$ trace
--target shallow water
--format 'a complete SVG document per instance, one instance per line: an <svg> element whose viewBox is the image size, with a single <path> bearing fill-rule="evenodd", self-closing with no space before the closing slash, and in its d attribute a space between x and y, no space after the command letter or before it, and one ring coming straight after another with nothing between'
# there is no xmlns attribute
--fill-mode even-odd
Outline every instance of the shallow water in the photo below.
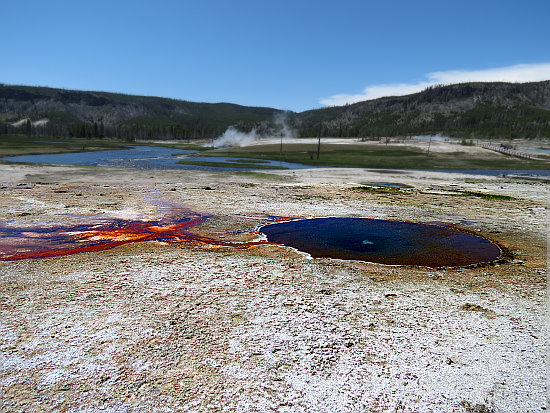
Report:
<svg viewBox="0 0 550 413"><path fill-rule="evenodd" d="M412 188L414 187L408 184L407 184L391 182L371 181L367 182L362 182L361 185L375 187L379 187L398 188Z"/></svg>
<svg viewBox="0 0 550 413"><path fill-rule="evenodd" d="M359 218L317 218L266 225L259 230L266 235L269 242L290 246L307 253L316 258L325 257L348 260L355 260L394 265L412 265L434 267L455 267L493 261L501 256L500 248L487 239L448 227L407 222Z"/></svg>
<svg viewBox="0 0 550 413"><path fill-rule="evenodd" d="M426 170L426 172L434 172L455 173L459 173L477 175L499 176L514 175L531 175L550 176L550 169L538 170L512 170L514 169L507 170L485 169L434 169L432 170Z"/></svg>
<svg viewBox="0 0 550 413"><path fill-rule="evenodd" d="M0 261L10 261L54 257L89 252L96 252L111 249L125 244L148 241L161 241L171 243L195 243L222 246L238 249L247 249L255 246L268 244L265 240L242 242L233 242L201 235L194 232L189 232L190 228L203 224L210 217L185 208L172 207L168 202L167 214L158 220L130 220L101 218L97 217L93 219L82 217L84 223L76 225L66 225L54 223L46 224L21 224L11 221L0 220Z"/></svg>
<svg viewBox="0 0 550 413"><path fill-rule="evenodd" d="M546 148L540 147L536 148L530 147L519 147L517 150L521 152L525 152L530 153L537 155L549 155L550 153L550 148Z"/></svg>
<svg viewBox="0 0 550 413"><path fill-rule="evenodd" d="M231 168L231 162L236 162L240 158L218 157L204 157L196 156L183 158L178 156L194 153L197 151L183 150L163 147L147 146L133 146L127 149L82 152L55 154L25 155L0 158L0 160L14 162L38 163L69 165L101 166L134 169L175 169L198 170L252 170L257 169L252 162L248 168ZM256 160L264 168L268 166L280 167L290 169L316 168L312 166L284 162ZM228 162L228 167L177 164L181 160L215 162Z"/></svg>
<svg viewBox="0 0 550 413"><path fill-rule="evenodd" d="M162 147L140 146L134 146L127 149L96 151L53 154L25 155L1 158L2 160L14 162L43 163L51 164L103 166L142 169L167 169L174 165L177 166L174 154L192 153L188 151Z"/></svg>
<svg viewBox="0 0 550 413"><path fill-rule="evenodd" d="M0 161L53 164L60 165L72 165L101 166L134 169L149 169L154 170L171 169L228 171L242 171L260 169L255 167L253 160L263 169L268 166L272 166L276 168L295 169L314 169L323 167L288 162L254 159L245 159L251 166L247 168L232 168L230 163L243 163L243 158L194 156L186 156L198 152L194 151L152 146L133 146L126 149L55 154L25 155L0 158ZM435 172L461 173L499 176L511 174L529 174L550 176L550 169L546 170L429 170ZM226 162L228 167L177 164L182 160L209 162ZM388 170L380 169L368 170L381 173ZM398 170L391 173L399 173Z"/></svg>
<svg viewBox="0 0 550 413"><path fill-rule="evenodd" d="M317 166L309 165L280 161L256 159L248 158L244 159L236 157L222 157L214 156L216 157L202 156L189 156L187 157L179 157L175 160L182 161L193 161L204 162L223 163L227 163L227 167L221 167L216 169L244 170L255 169L253 164L257 164L262 169L272 167L275 169L311 169L320 168ZM250 166L247 168L231 168L231 163L242 164L246 164ZM193 165L178 164L182 167L193 166ZM211 168L213 167L201 166L197 166L197 168Z"/></svg>

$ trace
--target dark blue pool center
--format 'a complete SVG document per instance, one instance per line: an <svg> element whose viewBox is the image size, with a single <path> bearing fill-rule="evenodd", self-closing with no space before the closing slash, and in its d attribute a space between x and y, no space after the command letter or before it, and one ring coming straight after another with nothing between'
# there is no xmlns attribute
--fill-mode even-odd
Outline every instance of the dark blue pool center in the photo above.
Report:
<svg viewBox="0 0 550 413"><path fill-rule="evenodd" d="M260 231L265 234L270 242L286 245L307 253L316 258L327 257L346 260L357 260L382 264L437 267L455 267L490 262L501 257L501 249L489 240L448 226L364 218L316 218L285 222L263 226Z"/></svg>

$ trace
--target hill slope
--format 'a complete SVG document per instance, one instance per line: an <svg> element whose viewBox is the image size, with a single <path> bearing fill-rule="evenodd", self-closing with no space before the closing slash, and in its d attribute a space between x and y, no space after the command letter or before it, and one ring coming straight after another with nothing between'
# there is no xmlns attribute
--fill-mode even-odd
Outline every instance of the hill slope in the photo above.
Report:
<svg viewBox="0 0 550 413"><path fill-rule="evenodd" d="M421 92L405 96L381 98L338 107L333 107L302 112L295 117L294 123L304 136L317 136L320 130L323 136L352 136L367 137L443 133L449 135L491 137L495 136L518 137L550 137L550 81L529 83L469 83L429 88Z"/></svg>
<svg viewBox="0 0 550 413"><path fill-rule="evenodd" d="M405 96L381 98L338 107L333 107L289 114L289 120L300 136L312 136L371 137L441 133L453 136L475 137L550 137L550 81L530 83L469 83L429 88L421 92ZM76 91L41 87L0 85L0 133L24 133L29 135L91 137L116 137L128 139L169 138L183 139L219 137L230 125L246 131L255 128L265 130L272 124L275 116L284 112L274 108L250 107L227 103L198 103L172 99L99 92Z"/></svg>
<svg viewBox="0 0 550 413"><path fill-rule="evenodd" d="M243 129L249 129L262 123L273 119L274 115L281 112L277 109L258 107L249 107L228 103L200 103L164 98L128 95L102 92L77 91L40 87L0 85L0 133L17 132L50 136L105 137L116 136L126 138L147 138L160 137L183 138L207 138L219 136L228 126L237 125Z"/></svg>

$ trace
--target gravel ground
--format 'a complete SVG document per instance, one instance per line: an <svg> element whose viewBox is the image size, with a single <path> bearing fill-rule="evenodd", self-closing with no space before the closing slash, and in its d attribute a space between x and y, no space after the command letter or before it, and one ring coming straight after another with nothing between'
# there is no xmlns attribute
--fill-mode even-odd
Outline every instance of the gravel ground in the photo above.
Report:
<svg viewBox="0 0 550 413"><path fill-rule="evenodd" d="M482 267L445 269L399 267L326 259L312 259L289 248L266 246L243 250L197 244L133 243L106 251L35 260L0 262L0 411L13 412L45 411L78 412L211 412L540 412L546 410L546 246L548 195L545 183L479 176L425 172L324 169L259 173L225 173L178 171L136 171L70 167L0 165L0 218L23 223L80 223L99 218L158 219L169 202L214 215L195 232L232 241L256 238L252 232L271 215L305 217L341 216L448 222L497 242L507 253L503 262ZM413 187L389 192L356 190L358 184L371 181L403 183ZM488 199L465 195L463 190L513 196L514 200Z"/></svg>

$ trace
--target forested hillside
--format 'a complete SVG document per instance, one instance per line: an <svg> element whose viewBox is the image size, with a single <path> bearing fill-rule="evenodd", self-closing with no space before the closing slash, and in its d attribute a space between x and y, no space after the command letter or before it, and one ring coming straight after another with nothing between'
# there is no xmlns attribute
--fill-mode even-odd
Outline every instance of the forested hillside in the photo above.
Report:
<svg viewBox="0 0 550 413"><path fill-rule="evenodd" d="M287 119L299 136L328 136L374 138L378 137L442 133L450 136L471 137L515 137L540 138L550 137L550 81L530 83L469 83L435 87L408 96L386 97L343 106L312 110L299 113L286 112ZM283 111L271 108L241 106L229 103L199 103L165 98L138 96L101 92L76 91L41 87L0 85L0 134L23 134L41 136L138 139L190 139L219 137L230 125L245 131L255 128L260 132L268 130Z"/></svg>
<svg viewBox="0 0 550 413"><path fill-rule="evenodd" d="M419 93L396 97L386 97L339 107L333 107L303 112L296 116L295 124L303 136L340 136L373 137L441 133L454 136L503 137L550 137L550 81L530 83L469 83L435 87L431 87Z"/></svg>
<svg viewBox="0 0 550 413"><path fill-rule="evenodd" d="M228 103L200 103L164 98L128 95L102 92L75 91L42 87L14 86L0 85L0 133L20 133L44 136L95 137L117 137L130 140L156 138L188 139L217 137L225 131L228 126L235 125L242 129L250 129L272 120L274 115L282 111L270 108L249 107Z"/></svg>

